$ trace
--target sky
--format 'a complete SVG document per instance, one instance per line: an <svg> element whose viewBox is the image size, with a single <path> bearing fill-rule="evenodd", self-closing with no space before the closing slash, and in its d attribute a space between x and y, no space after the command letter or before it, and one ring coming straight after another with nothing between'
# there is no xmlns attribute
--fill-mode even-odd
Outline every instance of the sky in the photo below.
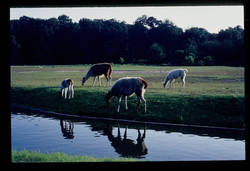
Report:
<svg viewBox="0 0 250 171"><path fill-rule="evenodd" d="M143 15L152 16L159 20L163 21L167 19L174 23L177 26L184 30L188 29L192 27L198 27L206 29L209 33L218 33L221 29L225 29L239 25L244 28L244 6L172 6L150 7L146 7L87 7L55 8L10 8L10 19L18 19L22 16L26 16L34 18L46 19L54 17L56 18L61 15L66 15L74 21L72 22L79 22L79 20L83 18L94 19L111 19L113 18L119 21L124 21L129 24L133 24L135 20Z"/></svg>

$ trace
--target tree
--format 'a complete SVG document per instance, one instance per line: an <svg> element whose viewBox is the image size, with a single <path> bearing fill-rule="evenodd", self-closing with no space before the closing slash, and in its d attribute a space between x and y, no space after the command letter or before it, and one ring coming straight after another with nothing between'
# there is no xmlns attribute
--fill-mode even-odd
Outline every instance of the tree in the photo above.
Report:
<svg viewBox="0 0 250 171"><path fill-rule="evenodd" d="M219 65L244 66L244 29L239 26L229 28L222 30L217 34L212 34L202 28L194 27L184 31L173 23L167 19L162 21L152 16L143 15L137 18L134 24L128 24L111 19L109 20L97 19L91 20L83 17L79 22L73 22L71 18L65 15L62 15L57 18L41 19L37 19L23 16L18 19L10 21L10 46L11 64L19 65L50 64L76 64L105 62L122 63L143 63L154 64L169 63L175 65Z"/></svg>
<svg viewBox="0 0 250 171"><path fill-rule="evenodd" d="M146 15L142 15L142 16L137 18L135 22L135 24L139 24L142 25L147 28L150 29L160 26L162 23L162 21L160 20L155 19L157 18L150 16L152 17L147 17Z"/></svg>
<svg viewBox="0 0 250 171"><path fill-rule="evenodd" d="M130 62L134 62L140 59L146 59L147 52L150 45L149 42L147 35L147 29L144 25L139 22L135 22L135 24L133 25L129 25L128 28L128 55L129 57L127 61Z"/></svg>
<svg viewBox="0 0 250 171"><path fill-rule="evenodd" d="M18 64L20 61L19 62L20 56L21 45L16 41L16 39L14 35L11 35L10 38L10 50L11 60L11 64Z"/></svg>
<svg viewBox="0 0 250 171"><path fill-rule="evenodd" d="M208 66L213 65L214 65L214 60L212 56L205 56L203 60L204 61L204 65Z"/></svg>
<svg viewBox="0 0 250 171"><path fill-rule="evenodd" d="M183 50L179 50L181 49L175 51L175 55L173 56L175 56L173 60L173 64L176 65L182 65L184 63L185 59L185 51Z"/></svg>
<svg viewBox="0 0 250 171"><path fill-rule="evenodd" d="M221 53L218 55L217 60L219 64L223 64L235 66L243 65L244 61L244 30L239 26L237 26L233 28L229 27L228 29L222 30L218 33L217 38L217 40L221 43L220 45Z"/></svg>
<svg viewBox="0 0 250 171"><path fill-rule="evenodd" d="M151 44L153 44L155 42L159 44L166 49L168 50L164 52L166 53L166 59L168 63L174 63L175 56L175 51L179 49L182 49L182 43L181 38L183 33L181 28L179 28L173 24L173 23L168 20L165 20L165 22L160 22L159 26L151 29L148 32L148 36Z"/></svg>
<svg viewBox="0 0 250 171"><path fill-rule="evenodd" d="M148 62L154 64L161 64L163 62L168 62L163 60L165 59L164 58L166 57L166 55L164 51L163 47L156 43L154 43L149 49L148 58Z"/></svg>
<svg viewBox="0 0 250 171"><path fill-rule="evenodd" d="M194 65L195 60L193 56L189 55L190 56L185 56L185 60L183 64L184 65Z"/></svg>

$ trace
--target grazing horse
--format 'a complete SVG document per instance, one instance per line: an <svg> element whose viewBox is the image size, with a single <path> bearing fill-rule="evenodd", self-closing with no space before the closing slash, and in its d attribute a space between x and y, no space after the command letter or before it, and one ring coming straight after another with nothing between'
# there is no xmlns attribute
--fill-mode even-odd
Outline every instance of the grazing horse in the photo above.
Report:
<svg viewBox="0 0 250 171"><path fill-rule="evenodd" d="M106 80L107 78L107 82L110 86L111 79L112 69L112 65L108 63L100 63L93 65L89 70L85 76L83 77L82 82L82 87L86 81L91 77L94 77L92 85L93 88L96 78L97 76L98 78L99 84L101 87L101 82L100 78L104 76L105 76Z"/></svg>
<svg viewBox="0 0 250 171"><path fill-rule="evenodd" d="M144 105L144 112L146 112L146 101L144 98L144 94L146 90L148 84L147 83L143 78L139 77L123 77L116 81L112 87L107 94L106 93L105 99L107 103L108 104L111 98L115 96L118 98L118 102L117 111L118 113L120 109L121 97L124 96L125 100L125 107L126 111L128 109L127 102L127 97L129 96L133 96L131 95L136 94L138 101L137 107L136 109L138 110L139 105L141 102L142 101Z"/></svg>
<svg viewBox="0 0 250 171"><path fill-rule="evenodd" d="M170 83L170 87L171 89L172 85L175 80L176 79L180 77L182 81L182 88L186 87L185 86L185 81L186 73L189 71L186 69L173 69L175 70L171 70L166 77L164 82L163 83L163 87L165 88L169 81Z"/></svg>
<svg viewBox="0 0 250 171"><path fill-rule="evenodd" d="M63 80L60 87L60 94L63 98L64 95L65 99L67 98L67 92L68 94L68 98L71 99L69 98L74 98L74 88L73 90L74 83L72 79L68 78L64 80Z"/></svg>

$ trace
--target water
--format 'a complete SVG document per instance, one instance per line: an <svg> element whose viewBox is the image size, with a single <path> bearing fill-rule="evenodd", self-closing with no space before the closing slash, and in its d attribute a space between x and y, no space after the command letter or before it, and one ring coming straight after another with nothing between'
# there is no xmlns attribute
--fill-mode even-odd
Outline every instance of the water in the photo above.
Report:
<svg viewBox="0 0 250 171"><path fill-rule="evenodd" d="M25 149L43 152L62 152L74 155L87 155L97 157L131 157L139 160L154 161L189 161L241 160L245 160L245 135L244 131L221 130L193 128L157 126L138 124L134 125L121 123L90 120L70 120L66 118L58 117L50 117L26 112L12 111L11 116L11 143L12 149L21 150ZM125 138L123 137L126 131ZM118 133L120 130L120 137Z"/></svg>

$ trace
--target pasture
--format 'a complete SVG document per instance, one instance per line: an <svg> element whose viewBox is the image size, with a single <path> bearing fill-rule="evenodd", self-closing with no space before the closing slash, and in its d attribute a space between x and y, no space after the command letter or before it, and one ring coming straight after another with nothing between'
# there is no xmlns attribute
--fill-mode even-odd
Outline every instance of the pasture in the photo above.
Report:
<svg viewBox="0 0 250 171"><path fill-rule="evenodd" d="M205 125L236 127L245 127L245 122L244 118L245 112L245 94L244 71L243 67L210 66L206 67L190 66L181 67L163 66L134 65L130 64L124 65L119 65L113 64L113 71L111 85L118 79L125 76L139 76L144 78L148 83L148 88L146 89L145 98L147 102L147 113L143 113L143 104L137 113L135 110L137 101L136 96L128 97L128 111L125 111L124 103L124 99L122 100L120 113L116 112L117 99L113 98L109 106L107 106L104 97L110 88L106 83L106 79L102 77L102 86L100 87L97 79L94 87L91 87L93 78L90 78L82 88L81 84L81 80L91 65L50 66L10 66L11 99L11 103L40 108L46 110L71 114L129 119L134 120L166 122ZM163 88L162 83L167 73L171 70L178 68L187 68L189 72L187 73L185 89L181 89L181 81L177 79L173 89ZM72 78L74 81L75 98L71 100L65 100L59 96L59 89L61 81L66 78Z"/></svg>

